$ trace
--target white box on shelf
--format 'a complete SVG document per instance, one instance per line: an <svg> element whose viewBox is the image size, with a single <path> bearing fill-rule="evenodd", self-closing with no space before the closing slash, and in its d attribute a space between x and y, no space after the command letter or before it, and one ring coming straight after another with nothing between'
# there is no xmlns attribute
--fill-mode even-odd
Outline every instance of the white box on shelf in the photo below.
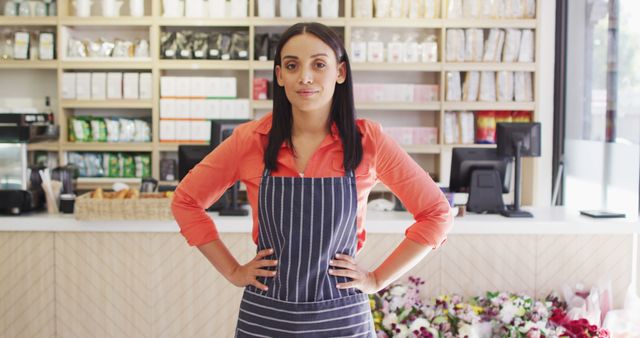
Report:
<svg viewBox="0 0 640 338"><path fill-rule="evenodd" d="M123 73L123 95L125 99L139 99L139 73Z"/></svg>
<svg viewBox="0 0 640 338"><path fill-rule="evenodd" d="M187 141L191 140L190 129L192 128L190 127L191 121L185 120L177 120L179 121L175 121L176 127L176 140L181 141Z"/></svg>
<svg viewBox="0 0 640 338"><path fill-rule="evenodd" d="M234 77L225 77L220 79L222 82L220 87L221 93L220 97L229 98L236 98L237 96L237 79Z"/></svg>
<svg viewBox="0 0 640 338"><path fill-rule="evenodd" d="M190 107L189 100L187 99L177 99L175 100L175 104L174 117L177 118L186 119L190 117Z"/></svg>
<svg viewBox="0 0 640 338"><path fill-rule="evenodd" d="M175 96L178 97L188 97L190 93L190 84L191 78L189 77L175 77Z"/></svg>
<svg viewBox="0 0 640 338"><path fill-rule="evenodd" d="M190 79L189 90L189 97L206 97L206 86L207 78L203 77L191 77Z"/></svg>
<svg viewBox="0 0 640 338"><path fill-rule="evenodd" d="M139 76L139 98L144 100L148 100L152 99L152 74L150 73L140 73Z"/></svg>
<svg viewBox="0 0 640 338"><path fill-rule="evenodd" d="M207 119L219 119L220 117L221 104L221 100L213 99L206 99L205 101L205 105L204 118Z"/></svg>
<svg viewBox="0 0 640 338"><path fill-rule="evenodd" d="M107 99L122 99L122 82L123 74L120 72L111 72L107 74Z"/></svg>
<svg viewBox="0 0 640 338"><path fill-rule="evenodd" d="M160 120L159 126L160 128L160 136L159 134L160 141L175 141L176 139L176 121L170 120Z"/></svg>
<svg viewBox="0 0 640 338"><path fill-rule="evenodd" d="M235 118L235 114L234 110L235 108L235 104L234 100L230 100L226 99L224 100L220 100L221 104L220 109L220 119L233 119Z"/></svg>
<svg viewBox="0 0 640 338"><path fill-rule="evenodd" d="M65 72L62 76L62 91L61 89L63 99L69 99L71 100L76 99L76 73Z"/></svg>
<svg viewBox="0 0 640 338"><path fill-rule="evenodd" d="M189 107L190 105L189 112L189 118L194 119L205 119L206 101L205 99L193 99L189 100Z"/></svg>
<svg viewBox="0 0 640 338"><path fill-rule="evenodd" d="M222 82L220 78L214 77L207 77L209 78L205 78L205 87L204 91L205 97L218 97L222 96L220 94Z"/></svg>
<svg viewBox="0 0 640 338"><path fill-rule="evenodd" d="M231 0L230 3L230 17L235 18L246 18L248 14L248 1L246 0Z"/></svg>
<svg viewBox="0 0 640 338"><path fill-rule="evenodd" d="M250 119L250 107L249 100L247 99L237 99L239 100L234 100L234 117L232 118L241 119Z"/></svg>
<svg viewBox="0 0 640 338"><path fill-rule="evenodd" d="M76 73L76 100L91 100L91 73L85 72L80 73Z"/></svg>
<svg viewBox="0 0 640 338"><path fill-rule="evenodd" d="M160 96L163 97L173 97L177 96L176 93L176 78L174 77L166 76L162 76L160 82Z"/></svg>
<svg viewBox="0 0 640 338"><path fill-rule="evenodd" d="M91 98L94 100L106 100L106 73L102 72L92 72L91 75Z"/></svg>
<svg viewBox="0 0 640 338"><path fill-rule="evenodd" d="M174 99L169 99L164 98L160 99L160 118L177 118L180 116L177 116L176 111L176 100Z"/></svg>
<svg viewBox="0 0 640 338"><path fill-rule="evenodd" d="M211 121L191 121L191 141L209 141L211 132Z"/></svg>

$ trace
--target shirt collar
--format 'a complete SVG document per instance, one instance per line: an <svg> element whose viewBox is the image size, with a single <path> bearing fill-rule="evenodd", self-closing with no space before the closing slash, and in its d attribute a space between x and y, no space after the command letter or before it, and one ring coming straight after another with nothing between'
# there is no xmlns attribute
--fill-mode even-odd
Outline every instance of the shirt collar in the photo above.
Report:
<svg viewBox="0 0 640 338"><path fill-rule="evenodd" d="M268 135L271 129L272 125L272 113L270 113L261 120L255 130L258 133L264 135ZM323 141L320 147L324 146L328 143L331 143L340 140L339 131L335 122L332 122L331 129L330 142ZM288 147L287 142L283 142L281 147Z"/></svg>

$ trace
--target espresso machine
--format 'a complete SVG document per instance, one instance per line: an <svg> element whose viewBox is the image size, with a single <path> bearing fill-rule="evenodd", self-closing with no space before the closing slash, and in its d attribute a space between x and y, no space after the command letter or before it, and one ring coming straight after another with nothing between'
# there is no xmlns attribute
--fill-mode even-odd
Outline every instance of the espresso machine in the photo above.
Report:
<svg viewBox="0 0 640 338"><path fill-rule="evenodd" d="M0 117L0 213L7 213L17 215L23 212L41 209L44 205L45 199L44 192L41 186L42 182L38 172L44 167L29 166L27 150L28 143L46 140L57 140L59 135L58 126L53 125L53 113L30 113L26 114L12 113L2 113Z"/></svg>

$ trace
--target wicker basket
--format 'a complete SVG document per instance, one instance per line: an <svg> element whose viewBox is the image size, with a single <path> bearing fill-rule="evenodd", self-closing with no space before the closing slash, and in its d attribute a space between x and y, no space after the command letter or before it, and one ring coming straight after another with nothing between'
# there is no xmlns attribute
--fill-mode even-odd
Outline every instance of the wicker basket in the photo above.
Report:
<svg viewBox="0 0 640 338"><path fill-rule="evenodd" d="M86 193L76 198L74 209L74 215L77 220L173 220L174 218L171 209L171 204L172 198L148 198L126 199L95 199L91 198L91 193Z"/></svg>

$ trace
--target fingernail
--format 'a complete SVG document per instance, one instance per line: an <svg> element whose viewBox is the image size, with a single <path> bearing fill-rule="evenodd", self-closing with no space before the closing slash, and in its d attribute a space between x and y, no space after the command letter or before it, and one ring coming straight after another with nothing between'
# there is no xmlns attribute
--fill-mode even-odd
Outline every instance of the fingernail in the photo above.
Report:
<svg viewBox="0 0 640 338"><path fill-rule="evenodd" d="M335 262L332 260L330 260L329 263L332 264Z"/></svg>
<svg viewBox="0 0 640 338"><path fill-rule="evenodd" d="M335 271L332 269L327 270L330 272L328 273L332 273Z"/></svg>
<svg viewBox="0 0 640 338"><path fill-rule="evenodd" d="M277 273L274 271L270 274L275 275Z"/></svg>
<svg viewBox="0 0 640 338"><path fill-rule="evenodd" d="M273 252L273 249L269 249L269 252Z"/></svg>
<svg viewBox="0 0 640 338"><path fill-rule="evenodd" d="M341 285L339 284L336 285L337 288L341 288Z"/></svg>
<svg viewBox="0 0 640 338"><path fill-rule="evenodd" d="M268 289L268 287L265 287L264 290L267 291Z"/></svg>
<svg viewBox="0 0 640 338"><path fill-rule="evenodd" d="M336 258L340 258L341 256L341 254L336 254L336 256L335 254Z"/></svg>

